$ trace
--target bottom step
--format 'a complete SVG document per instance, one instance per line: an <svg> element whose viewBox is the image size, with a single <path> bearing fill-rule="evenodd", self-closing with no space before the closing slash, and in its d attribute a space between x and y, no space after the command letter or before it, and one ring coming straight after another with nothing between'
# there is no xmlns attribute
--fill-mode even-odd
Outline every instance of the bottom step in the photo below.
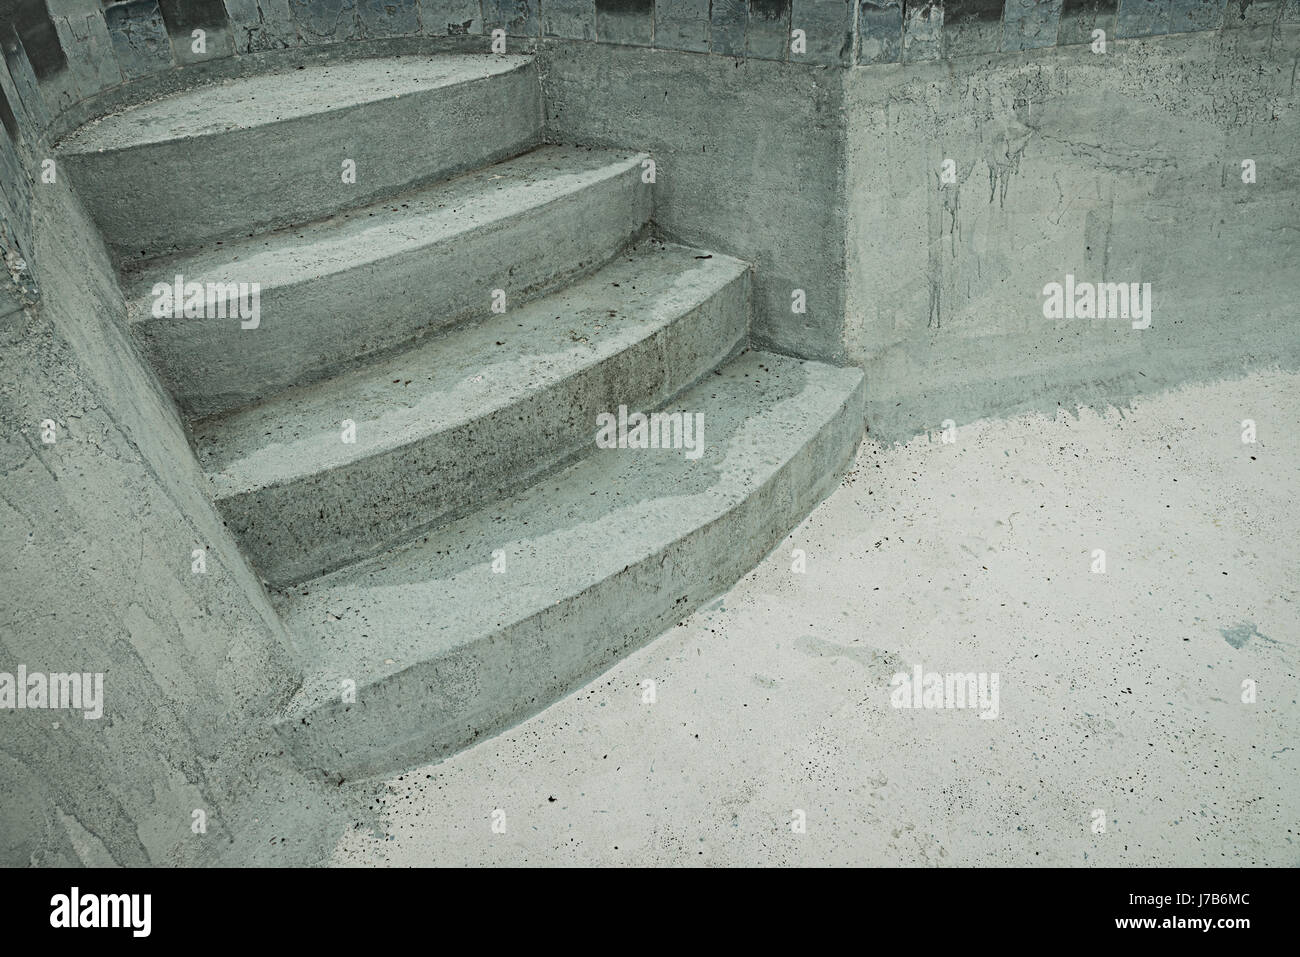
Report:
<svg viewBox="0 0 1300 957"><path fill-rule="evenodd" d="M748 351L672 401L668 409L702 417L703 451L651 448L599 449L546 481L385 554L281 592L276 599L309 664L309 674L277 729L301 765L347 779L385 773L446 756L545 708L746 575L836 485L853 456L863 430L864 387L861 371Z"/></svg>

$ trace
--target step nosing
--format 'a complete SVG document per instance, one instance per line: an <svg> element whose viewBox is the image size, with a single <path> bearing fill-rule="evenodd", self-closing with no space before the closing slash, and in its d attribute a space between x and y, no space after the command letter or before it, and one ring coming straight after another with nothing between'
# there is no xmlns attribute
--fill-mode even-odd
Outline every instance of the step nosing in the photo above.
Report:
<svg viewBox="0 0 1300 957"><path fill-rule="evenodd" d="M279 126L357 110L379 103L399 100L479 82L487 82L529 67L533 60L531 56L515 56L515 62L484 73L464 76L449 74L433 82L413 86L398 93L376 95L350 101L337 106L329 105L248 125L238 125L218 129L202 128L187 132L170 133L159 138L140 138L114 145L95 147L93 138L83 147L78 141L79 133L92 130L106 123L116 126L126 126L128 118L160 106L181 105L198 101L217 90L225 91L227 98L242 85L248 90L259 81L276 77L296 77L300 71L278 70L199 85L139 103L94 119L73 131L54 147L57 152L67 157L120 155L135 150L159 147L258 130L272 130ZM361 61L343 61L313 68L313 73L355 65L365 59L388 62L390 58L365 58ZM453 54L450 58L463 58L483 63L493 62L482 54Z"/></svg>
<svg viewBox="0 0 1300 957"><path fill-rule="evenodd" d="M637 469L626 459L607 468L592 451L566 472L429 535L419 536L385 553L281 591L277 602L290 629L310 635L319 652L303 694L289 709L297 717L331 704L323 689L340 671L371 687L413 668L431 665L601 589L630 569L643 570L748 505L757 492L798 464L841 422L862 387L862 371L753 352L728 363L729 387L712 390L708 379L667 405L675 409L688 403L723 418L727 445L722 460L705 466L684 484L673 478L690 470L683 467ZM587 484L626 475L635 480L628 499L609 494L580 518L572 514L573 502L585 502ZM489 540L516 563L508 582L486 573L494 559L479 550ZM758 451L749 432L774 428L780 435L775 451ZM387 637L381 636L399 607L415 624ZM740 374L770 377L758 395L748 390ZM648 516L660 516L663 522L633 535L621 534ZM318 626L346 620L350 613L354 621L332 634L318 633ZM555 562L561 555L588 554L587 563ZM441 627L419 625L436 608ZM475 558L457 558L468 547Z"/></svg>
<svg viewBox="0 0 1300 957"><path fill-rule="evenodd" d="M294 484L334 470L348 469L438 435L453 432L505 410L542 402L569 383L597 369L614 365L638 346L656 338L727 290L748 268L747 263L716 255L711 263L694 274L674 269L659 279L664 286L648 294L640 291L620 301L634 303L627 330L621 333L611 332L598 346L578 353L560 338L548 317L555 311L575 315L562 304L603 286L621 263L610 264L569 286L508 313L438 335L374 366L344 374L346 389L360 392L388 386L401 364L466 345L470 354L490 359L485 363L464 362L460 371L476 368L479 378L492 376L495 369L520 374L519 365L532 366L520 376L525 383L500 394L491 393L494 383L477 392L462 393L465 379L435 383L416 394L433 401L461 394L463 413L436 420L413 401L394 417L390 399L357 400L357 406L373 405L379 418L349 416L361 429L388 414L393 424L364 449L338 444L339 453L310 468L280 471L272 466L252 466L245 464L281 448L280 457L296 462L301 451L317 448L326 431L323 427L309 439L261 445L238 457L219 459L221 466L205 469L218 501ZM347 397L331 398L340 387L338 378L315 384L302 393L273 398L249 411L217 419L195 437L201 449L221 449L221 434L266 421L299 422L309 413L294 407L299 400L318 399L335 408L346 408ZM513 335L526 322L536 339L527 345L537 351L496 356L483 350L498 335ZM665 268L653 253L630 261L636 266ZM659 255L681 258L696 251L683 247L670 247ZM676 301L661 301L681 291L676 284L686 279L688 296ZM562 361L549 376L547 363Z"/></svg>
<svg viewBox="0 0 1300 957"><path fill-rule="evenodd" d="M644 154L604 151L609 158L601 165L578 171L555 168L539 179L512 183L506 197L494 197L489 174L500 167L526 168L538 150L449 180L397 195L324 219L225 244L221 252L245 253L246 247L272 239L286 242L297 230L305 233L300 244L289 244L287 248L306 253L298 262L275 266L287 275L258 283L261 292L288 290L328 276L339 276L441 244L461 241L468 236L507 228L521 217L547 215L561 204L574 201L628 174ZM129 320L135 325L177 320L156 317L142 307L163 276L185 275L188 281L225 284L238 282L231 274L240 267L247 267L246 277L271 267L270 263L258 263L258 257L284 255L284 250L249 250L247 259L220 257L212 246L192 254L149 261L131 267L127 272L128 300L135 305ZM482 195L494 198L483 218L465 221L456 214L476 201L473 192L456 206L414 213L391 210L392 202L417 197L432 197L481 178ZM357 246L375 251L371 254L348 258L341 254ZM363 225L371 210L386 212L373 223ZM422 225L422 235L399 236L395 234L407 228L415 234ZM434 232L427 229L429 222L444 227ZM312 251L328 263L313 263Z"/></svg>
<svg viewBox="0 0 1300 957"><path fill-rule="evenodd" d="M744 505L747 496L735 493L718 493L710 488L694 496L696 501L703 499L715 506L701 516L701 520L683 524L662 540L643 547L635 557L621 552L618 561L605 567L600 573L558 586L532 603L511 610L494 622L481 624L472 635L465 635L452 643L425 650L430 653L364 676L357 688L373 687L414 668L426 667L453 654L492 640L503 632L523 624L543 613L582 600L584 595L607 584L629 570L652 562L690 535L725 520L730 513ZM312 712L328 701L325 697L308 697L291 703L285 714L295 718ZM309 678L330 680L345 672L340 668L332 666L310 673ZM346 567L292 587L309 586L350 571L350 567ZM357 565L374 565L378 559L370 558ZM796 449L781 465L793 459L801 449ZM764 477L769 480L779 469L771 469ZM348 674L358 674L358 669L354 666L346 670Z"/></svg>

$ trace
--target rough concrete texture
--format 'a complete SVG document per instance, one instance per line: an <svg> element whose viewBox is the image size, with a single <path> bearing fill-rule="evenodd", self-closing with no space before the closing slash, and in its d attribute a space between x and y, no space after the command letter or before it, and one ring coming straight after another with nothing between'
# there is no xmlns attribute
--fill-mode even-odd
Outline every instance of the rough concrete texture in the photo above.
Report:
<svg viewBox="0 0 1300 957"><path fill-rule="evenodd" d="M56 101L52 94L48 100L22 43L18 42L15 34L11 33L0 41L5 67L0 73L4 77L7 105L15 121L15 129L10 135L31 144L50 121L51 115L50 101Z"/></svg>
<svg viewBox="0 0 1300 957"><path fill-rule="evenodd" d="M76 88L79 96L121 83L125 77L113 52L112 41L107 28L106 20L92 0L48 0L47 4L60 44L67 55L69 78Z"/></svg>
<svg viewBox="0 0 1300 957"><path fill-rule="evenodd" d="M389 359L197 427L193 436L220 511L265 580L280 583L302 580L362 558L468 510L485 507L531 483L593 443L595 416L624 404L638 410L655 409L738 350L749 330L749 266L739 261L687 248L644 242L593 275L539 301L433 339ZM355 423L355 442L341 442L341 416Z"/></svg>
<svg viewBox="0 0 1300 957"><path fill-rule="evenodd" d="M1108 37L1216 30L1300 20L1300 4L1287 0L1130 0L1120 12L1117 0L932 0L909 4L905 27L902 0L546 0L239 0L127 0L106 4L93 0L5 0L0 5L18 8L18 33L36 65L48 100L57 112L129 80L165 78L174 68L253 56L269 50L342 48L422 38L450 39L481 35L496 26L507 30L513 44L542 36L595 42L830 65L849 63L856 47L860 64L950 58L1090 41L1093 27L1106 30ZM795 46L788 31L804 30L805 49ZM196 49L192 28L204 29L204 46Z"/></svg>
<svg viewBox="0 0 1300 957"><path fill-rule="evenodd" d="M797 51L791 46L789 57L792 62L847 65L852 59L856 21L854 14L855 0L792 0L790 26L804 31L804 50Z"/></svg>
<svg viewBox="0 0 1300 957"><path fill-rule="evenodd" d="M271 49L281 49L298 44L301 40L292 22L288 0L223 0L228 16L228 26L236 54L242 54Z"/></svg>
<svg viewBox="0 0 1300 957"><path fill-rule="evenodd" d="M755 264L753 333L756 343L780 352L827 360L843 358L845 231L843 92L841 71L756 61L735 62L681 53L554 42L547 44L541 59L547 110L547 136L561 142L607 145L632 144L651 153L656 160L655 220L667 238L731 255ZM806 312L792 312L794 290L805 290Z"/></svg>
<svg viewBox="0 0 1300 957"><path fill-rule="evenodd" d="M1124 443L1132 417L1089 428L1083 450L1057 437L1068 425L1031 421L966 428L983 412L1116 396L1255 363L1294 364L1295 334L1295 28L1260 17L1221 35L1115 43L1104 60L1081 48L851 71L542 40L550 137L654 152L661 224L669 237L754 261L756 337L775 350L863 362L875 435L904 437L954 418L974 471L919 467L955 447L922 441L888 453L828 516L827 554L849 573L791 575L789 554L757 575L776 619L725 618L740 654L679 660L660 689L693 682L695 711L643 725L640 678L611 673L636 699L571 697L552 713L626 748L632 784L602 747L566 799L555 769L583 749L561 729L552 750L534 751L538 724L423 774L460 798L426 822L423 861L553 859L585 846L597 860L828 860L1293 863L1295 766L1287 743L1296 702L1269 692L1294 676L1293 564L1281 535L1295 462L1256 478L1231 440L1244 417L1295 424L1294 401L1274 400L1272 380L1224 387L1262 414L1245 414L1217 386L1174 396L1188 408ZM326 789L288 764L268 729L307 664L312 672L283 735L311 769L365 774L461 746L550 702L735 579L826 491L860 431L864 385L857 371L823 369L776 403L741 395L742 362L699 403L745 438L724 450L735 470L616 474L604 500L622 524L593 522L590 489L541 484L486 513L282 599L288 633L213 507L178 415L132 345L109 257L67 186L87 187L71 167L48 187L34 179L48 125L66 132L97 113L187 85L265 69L357 75L350 45L223 57L174 69L150 61L118 87L108 65L71 71L62 52L4 41L0 74L5 270L24 283L0 299L5 510L0 652L32 669L106 671L108 722L0 711L0 859L9 864L316 861L345 825L371 827L370 786ZM1005 671L1003 716L991 723L969 714L894 713L873 683L903 661ZM1155 320L1141 333L1121 323L1039 326L1042 284L1089 272L1155 284ZM201 207L141 165L120 170L144 201L175 200L160 219L186 245L227 211L210 195ZM356 114L377 163L410 155L410 95L346 107ZM143 148L182 172L241 189L254 178L225 152L184 150L199 123ZM333 156L343 138L272 137L273 124L219 134L257 136L269 177L301 175L303 157ZM992 35L935 5L906 35L921 58ZM564 806L580 815L493 843L488 815L524 794L524 819ZM541 113L530 65L489 83L535 134ZM743 4L714 4L713 43L749 43ZM1088 827L1098 806L1137 840L1099 846ZM1237 704L1244 660L1264 691L1247 725ZM425 56L448 45L406 38L355 49ZM788 848L790 811L803 806L819 842ZM399 4L360 13L379 35L410 19ZM361 703L350 712L327 704L341 676L358 678ZM1109 548L1111 573L1077 580L1091 547ZM421 157L463 157L482 140L449 137ZM932 182L953 138L958 181L950 191ZM285 220L338 206L323 190ZM505 552L507 573L492 575L493 549L515 542L537 547ZM1236 185L1245 148L1260 168L1257 183ZM795 360L753 353L764 379ZM470 612L443 628L444 590ZM266 208L285 211L286 193L264 178ZM607 725L582 710L584 699L606 703ZM208 836L191 831L196 809L208 814ZM795 288L806 291L807 314L790 311ZM358 835L341 855L373 852ZM1020 463L1008 486L987 478ZM495 623L485 593L513 620ZM405 169L384 190L412 183Z"/></svg>
<svg viewBox="0 0 1300 957"><path fill-rule="evenodd" d="M430 35L468 35L479 34L483 32L482 4L477 0L421 0L420 5L423 33Z"/></svg>
<svg viewBox="0 0 1300 957"><path fill-rule="evenodd" d="M1058 42L1060 13L1062 8L1062 0L1006 0L1003 9L1001 50L1014 51L1050 46Z"/></svg>
<svg viewBox="0 0 1300 957"><path fill-rule="evenodd" d="M691 456L682 449L601 448L515 497L502 500L387 554L279 594L278 607L314 669L277 727L299 763L338 779L377 773L449 753L509 725L570 691L738 579L832 488L861 436L861 372L748 351L669 403L666 409L702 418L702 454ZM347 700L347 681L354 682L355 701Z"/></svg>
<svg viewBox="0 0 1300 957"><path fill-rule="evenodd" d="M266 229L306 222L411 186L470 170L518 153L533 145L541 131L541 106L534 64L523 57L448 57L373 59L314 66L205 86L143 104L92 122L59 143L59 155L107 242L121 260L131 261ZM355 163L355 184L343 181L345 160ZM419 163L411 163L411 150L418 150Z"/></svg>
<svg viewBox="0 0 1300 957"><path fill-rule="evenodd" d="M1289 28L1115 43L1104 56L1083 47L972 61L956 75L943 66L852 70L847 81L849 217L846 352L869 371L868 420L876 434L895 438L997 412L1112 399L1261 363L1300 361L1300 271L1284 266L1300 251L1299 118L1294 82L1300 30ZM1136 330L1128 320L1045 319L1043 288L1071 274L1084 282L1151 282L1153 309L1149 328ZM1256 182L1243 183L1242 160L1255 162ZM957 182L943 182L943 166L950 158Z"/></svg>
<svg viewBox="0 0 1300 957"><path fill-rule="evenodd" d="M1299 583L1294 555L1300 375L1274 373L1180 389L1127 407L981 421L960 428L952 445L926 435L892 448L866 443L840 488L736 587L578 691L503 735L439 763L389 779L380 828L358 827L342 836L333 859L338 865L710 865L1133 866L1296 865L1300 791L1296 681ZM918 664L935 671L999 672L999 717L982 721L974 711L891 708L891 676ZM1241 443L1241 419L1257 420L1258 444ZM1090 572L1094 548L1107 549L1107 573ZM792 574L792 550L806 551L806 573ZM1241 702L1244 679L1256 681L1256 703ZM807 832L791 832L794 810L806 813ZM505 834L491 831L496 809L505 812ZM1106 833L1092 832L1097 809L1105 815ZM655 704L644 704L646 680L655 682Z"/></svg>
<svg viewBox="0 0 1300 957"><path fill-rule="evenodd" d="M296 579L368 554L433 521L479 506L480 510L362 565L345 568L283 599L309 679L278 728L296 757L309 768L352 778L451 750L508 724L555 698L738 577L827 490L861 435L862 373L758 353L726 365L679 399L681 416L706 419L714 445L697 433L695 450L598 452L515 497L487 498L481 478L447 451L469 496L458 502L431 480L432 512L418 482L380 505L392 514L361 510L342 517L350 532L329 527L352 496L299 488L293 509L266 503L235 521L256 561L274 577ZM427 253L455 245L466 276L496 256L525 294L575 274L617 249L644 224L651 208L638 172L645 157L546 149L509 171L487 170L431 194L393 198L353 215L259 240L152 265L127 279L150 287L154 267L192 280L260 281L243 270L265 269L271 289L310 288L317 314L340 315L339 300L319 291L341 273L340 287L421 286L431 275ZM416 98L470 86L505 103L507 139L539 119L535 72L517 60L461 57L430 67L428 61L367 60L195 89L91 123L65 141L63 159L125 174L145 160L178 162L158 152L201 137L226 152L253 131L263 160L277 148L315 157L321 127L397 134L398 116L414 122L424 104ZM673 320L662 332L618 341L606 361L571 374L551 431L586 443L597 399L614 408L660 403L736 350L749 327L749 266L719 253L659 249L669 268L644 274L638 255L577 285L555 308L616 321L620 304L653 321ZM181 397L224 389L263 397L239 377L248 374L271 390L327 368L301 362L279 377L266 375L267 349L231 350L200 334L187 344L197 384ZM438 645L445 630L415 636L426 643L394 669L373 661L369 642L410 644L412 620L427 614L431 588L461 595L454 618L482 626L453 648ZM337 644L300 610L388 570L419 577L396 587L370 581L360 602L377 623ZM492 575L497 597L486 601L458 565L472 538L489 544L504 535L533 586L517 589ZM337 196L288 196L247 181L243 193L225 198L276 211L243 216L241 230L265 228L345 205ZM443 149L384 182L387 190L493 160L492 142ZM578 448L534 441L498 471L516 485L558 466ZM497 345L545 346L527 333L549 324L550 300L515 312ZM390 349L415 332L400 312L382 343L336 335L352 359ZM300 101L243 119L220 103L223 94L244 105L295 86ZM283 354L309 358L331 331L300 323L288 332ZM118 247L92 180L74 175L110 245ZM162 236L170 209L137 210L139 236ZM623 539L595 564L570 561L565 546L595 552L612 529ZM460 365L487 378L486 325L467 332L480 347ZM339 669L360 682L360 703L335 708ZM307 516L318 505L314 527L276 540L293 515ZM508 229L511 243L455 244L451 241ZM146 318L137 298L135 324L155 337L169 325ZM171 241L175 247L210 241L223 234L212 228ZM410 89L378 101L394 74L411 78ZM360 80L339 106L323 86ZM185 362L161 363L173 388L186 376ZM526 660L550 675L541 691L530 687ZM363 613L336 607L325 619L354 625ZM136 236L142 257L168 243ZM176 183L212 187L187 167ZM602 507L602 521L574 523L575 515ZM422 267L387 268L412 251ZM240 724L260 748L262 722ZM347 388L321 399L320 409L348 396ZM522 388L540 394L547 384L533 376ZM368 298L378 324L393 318ZM454 108L436 122L465 124ZM348 274L360 251L370 268ZM446 306L436 294L423 304L431 312ZM425 624L446 624L445 604ZM445 357L408 356L410 367ZM482 669L467 680L462 669L472 660ZM500 413L526 419L524 404ZM435 242L416 239L432 223ZM524 83L524 97L499 77ZM389 207L415 216L389 219ZM565 575L545 576L568 561Z"/></svg>
<svg viewBox="0 0 1300 957"><path fill-rule="evenodd" d="M104 8L105 24L111 40L112 50L123 76L130 79L171 69L173 65L171 45L158 0L125 0Z"/></svg>
<svg viewBox="0 0 1300 957"><path fill-rule="evenodd" d="M491 313L494 290L502 288L511 309L600 265L644 228L651 214L651 188L641 182L643 154L602 152L558 147L535 151L519 158L313 223L210 247L194 254L142 263L124 277L133 330L171 392L188 415L210 416L254 402L294 385L319 379L365 358L394 349L420 335ZM201 283L258 283L260 316L257 328L244 328L239 319L153 318L154 283L172 284L176 275ZM407 160L408 171L418 171L421 160Z"/></svg>
<svg viewBox="0 0 1300 957"><path fill-rule="evenodd" d="M0 555L4 555L0 596L0 671L103 673L103 718L87 721L80 712L0 709L0 861L7 865L148 865L213 853L245 823L233 811L262 728L293 689L298 676L284 628L203 490L203 479L176 411L130 341L111 265L89 219L61 180L33 186L31 267L43 293L39 305L5 317L0 355ZM205 811L212 840L200 847L191 830L194 810Z"/></svg>

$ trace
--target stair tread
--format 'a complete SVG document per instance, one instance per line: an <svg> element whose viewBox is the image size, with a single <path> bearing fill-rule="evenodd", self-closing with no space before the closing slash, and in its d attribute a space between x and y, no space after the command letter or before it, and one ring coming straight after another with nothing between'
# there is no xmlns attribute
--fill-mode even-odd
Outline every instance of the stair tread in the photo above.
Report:
<svg viewBox="0 0 1300 957"><path fill-rule="evenodd" d="M310 475L398 447L419 437L475 420L625 350L704 301L749 267L737 259L646 239L593 274L543 298L429 338L400 353L321 382L289 390L265 402L194 426L194 440L217 499ZM357 423L356 443L343 444L339 432L343 418Z"/></svg>
<svg viewBox="0 0 1300 957"><path fill-rule="evenodd" d="M414 249L422 248L546 205L603 180L618 177L639 164L647 154L563 146L544 146L511 160L308 224L211 246L183 255L154 260L131 267L123 276L132 322L154 321L150 311L154 282L170 282L177 273L188 282L258 282L263 290L303 282L322 275L356 268Z"/></svg>
<svg viewBox="0 0 1300 957"><path fill-rule="evenodd" d="M382 57L307 66L208 84L143 103L93 121L73 132L58 146L61 153L74 154L127 149L138 146L256 127L502 74L528 64L530 57L481 54L455 54L428 56Z"/></svg>
<svg viewBox="0 0 1300 957"><path fill-rule="evenodd" d="M631 566L651 558L730 512L799 454L860 386L862 371L760 352L745 352L667 405L668 411L703 412L705 452L693 462L679 449L594 450L576 463L520 493L373 558L275 594L277 604L312 668L285 716L289 721L336 697L339 676L355 679L358 688L491 636L500 629L574 597ZM506 554L507 574L492 573L492 553L501 548Z"/></svg>

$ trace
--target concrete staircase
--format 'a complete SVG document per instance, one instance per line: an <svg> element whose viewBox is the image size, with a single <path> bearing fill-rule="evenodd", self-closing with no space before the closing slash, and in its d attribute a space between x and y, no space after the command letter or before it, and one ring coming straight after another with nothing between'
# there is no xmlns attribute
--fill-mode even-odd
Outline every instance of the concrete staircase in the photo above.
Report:
<svg viewBox="0 0 1300 957"><path fill-rule="evenodd" d="M746 574L837 482L858 444L864 415L861 372L748 349L750 266L727 256L659 241L653 236L653 185L642 182L643 153L545 145L539 76L528 57L460 56L376 58L200 87L92 122L59 145L61 160L120 263L132 332L185 414L217 507L271 592L300 650L305 680L277 728L298 761L336 779L378 774L450 754L545 707ZM155 317L153 287L179 276L189 283L260 283L260 323L244 329L238 319ZM597 415L620 410L701 415L703 450L597 447ZM341 181L342 160L356 161L356 184ZM505 291L506 311L492 311L494 290Z"/></svg>

